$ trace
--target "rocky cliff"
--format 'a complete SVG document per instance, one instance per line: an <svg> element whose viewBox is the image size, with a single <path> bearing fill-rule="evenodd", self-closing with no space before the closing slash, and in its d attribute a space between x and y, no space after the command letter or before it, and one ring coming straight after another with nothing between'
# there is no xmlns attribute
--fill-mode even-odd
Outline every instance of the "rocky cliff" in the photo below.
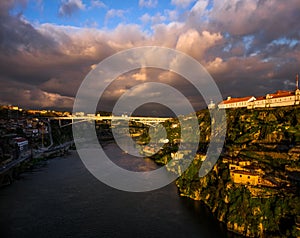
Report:
<svg viewBox="0 0 300 238"><path fill-rule="evenodd" d="M300 198L299 194L300 170L300 118L299 107L282 108L258 110L238 109L227 111L227 135L222 155L210 173L199 179L198 172L201 165L201 154L204 155L210 138L210 118L207 110L202 111L197 114L200 126L200 135L199 154L190 166L176 182L180 195L203 201L211 210L219 220L227 225L228 229L250 237L300 237L299 219L300 213ZM171 159L169 155L158 155L153 157L161 163L165 163ZM255 179L253 184L234 176L240 174L240 177L248 174L248 179ZM240 161L245 161L249 165L244 167L238 166L239 170L233 170L233 165L238 165Z"/></svg>

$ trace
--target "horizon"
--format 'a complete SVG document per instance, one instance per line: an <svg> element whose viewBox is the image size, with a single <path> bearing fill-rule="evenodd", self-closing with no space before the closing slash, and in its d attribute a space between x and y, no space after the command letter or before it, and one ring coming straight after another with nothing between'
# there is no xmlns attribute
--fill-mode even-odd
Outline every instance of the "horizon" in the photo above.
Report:
<svg viewBox="0 0 300 238"><path fill-rule="evenodd" d="M176 116L172 111L172 110L163 105L161 105L157 103L147 103L143 105L142 105L132 112L131 116L157 116L161 115L164 117L176 117ZM27 107L23 108L16 104L15 105L9 104L3 105L5 104L0 104L0 108L10 107L11 110L14 107L18 107L18 110L35 111L59 112L65 112L72 113L72 109L64 108L51 107L49 108L46 107L42 108L37 108ZM264 97L269 94L276 94L282 92L296 92L296 89L298 89L297 84L295 90L278 90L274 92L270 92L264 95L255 96L253 95L244 95L240 97L233 97L229 95L227 98L223 98L223 100L218 102L210 101L216 105L218 105L224 102L228 101L229 97L231 99L242 99L250 97L259 98ZM95 114L95 115L103 113L107 114L108 113L112 113L112 110L110 111L101 110L97 109L96 112L83 112L86 114ZM160 111L153 111L152 110L150 114L146 112L151 108L160 109ZM209 109L207 104L206 107L201 108L195 111L198 112L208 109ZM127 115L127 112L123 112L125 113L118 115ZM158 104L154 106L152 104ZM153 112L154 112L155 115L153 115Z"/></svg>

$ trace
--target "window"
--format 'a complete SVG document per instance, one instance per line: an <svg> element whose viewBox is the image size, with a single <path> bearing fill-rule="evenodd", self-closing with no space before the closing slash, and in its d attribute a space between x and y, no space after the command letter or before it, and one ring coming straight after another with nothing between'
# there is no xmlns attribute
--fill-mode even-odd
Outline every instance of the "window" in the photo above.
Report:
<svg viewBox="0 0 300 238"><path fill-rule="evenodd" d="M248 179L250 179L250 176L248 176Z"/></svg>
<svg viewBox="0 0 300 238"><path fill-rule="evenodd" d="M242 177L242 175L239 176Z"/></svg>

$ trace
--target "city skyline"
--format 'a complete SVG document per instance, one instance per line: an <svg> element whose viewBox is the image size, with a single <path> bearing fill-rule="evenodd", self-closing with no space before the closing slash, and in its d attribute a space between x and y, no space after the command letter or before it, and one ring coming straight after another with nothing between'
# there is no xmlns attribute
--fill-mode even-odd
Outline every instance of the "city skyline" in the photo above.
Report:
<svg viewBox="0 0 300 238"><path fill-rule="evenodd" d="M76 92L86 74L102 60L117 52L134 47L152 45L168 47L182 51L193 57L203 65L214 78L224 98L228 96L239 97L246 95L262 95L279 90L295 90L295 76L300 70L300 13L300 7L297 0L292 0L287 4L278 0L212 1L174 0L169 1L145 0L127 2L111 1L94 1L71 0L57 1L5 0L0 3L0 16L1 20L0 41L1 54L0 59L0 104L18 105L25 108L46 108L71 109ZM136 85L150 80L169 84L182 90L197 110L203 107L198 95L176 75L162 71L141 69L121 76L102 99L107 110L124 91Z"/></svg>

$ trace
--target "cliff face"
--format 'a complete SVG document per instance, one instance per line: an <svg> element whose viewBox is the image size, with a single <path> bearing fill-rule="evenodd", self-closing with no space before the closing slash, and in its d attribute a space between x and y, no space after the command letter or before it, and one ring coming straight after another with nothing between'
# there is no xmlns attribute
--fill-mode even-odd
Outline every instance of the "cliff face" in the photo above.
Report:
<svg viewBox="0 0 300 238"><path fill-rule="evenodd" d="M284 237L295 237L299 236L299 232L296 227L295 220L297 213L299 216L299 207L300 201L299 196L292 191L282 188L255 187L239 184L235 184L230 178L227 165L220 162L214 168L207 176L199 179L196 173L193 177L190 171L186 171L176 182L181 196L186 196L196 200L200 200L210 207L211 210L219 220L227 224L228 229L237 232L246 236L257 237L261 236ZM197 166L195 163L191 167Z"/></svg>
<svg viewBox="0 0 300 238"><path fill-rule="evenodd" d="M261 236L284 237L299 237L300 233L295 221L300 214L299 179L300 161L300 117L299 108L281 108L265 110L252 110L242 109L227 111L227 134L224 152L212 171L205 177L199 178L197 172L201 165L201 161L195 160L189 168L176 182L181 196L186 196L196 200L201 200L209 206L218 219L226 224L229 229L244 235L255 237ZM198 113L203 128L200 127L202 134L200 138L202 143L206 142L210 132L210 122L205 111ZM249 177L257 176L260 182L253 185L246 181L234 179L234 174L242 176L247 173ZM239 167L242 172L232 169L239 161L246 161L249 166Z"/></svg>
<svg viewBox="0 0 300 238"><path fill-rule="evenodd" d="M228 229L250 237L300 237L299 219L300 213L300 199L299 195L300 169L300 118L299 107L292 107L288 108L282 108L258 110L237 109L227 111L227 134L223 152L221 157L210 173L204 177L199 178L198 174L201 164L201 154L205 154L211 131L209 114L207 110L202 111L197 114L200 126L200 135L199 154L190 166L176 182L181 196L186 196L196 200L200 200L207 204L219 220L227 224ZM170 156L166 155L153 156L161 163L165 163L170 160Z"/></svg>
<svg viewBox="0 0 300 238"><path fill-rule="evenodd" d="M279 145L284 144L289 146L300 142L300 120L299 107L287 107L283 108L276 108L260 110L238 109L234 109L226 111L227 117L227 134L226 141L227 145L238 145L242 147L245 143L246 145L253 144L274 144ZM207 110L203 110L198 113L198 116L200 124L200 138L201 142L209 142L210 136L210 118Z"/></svg>

